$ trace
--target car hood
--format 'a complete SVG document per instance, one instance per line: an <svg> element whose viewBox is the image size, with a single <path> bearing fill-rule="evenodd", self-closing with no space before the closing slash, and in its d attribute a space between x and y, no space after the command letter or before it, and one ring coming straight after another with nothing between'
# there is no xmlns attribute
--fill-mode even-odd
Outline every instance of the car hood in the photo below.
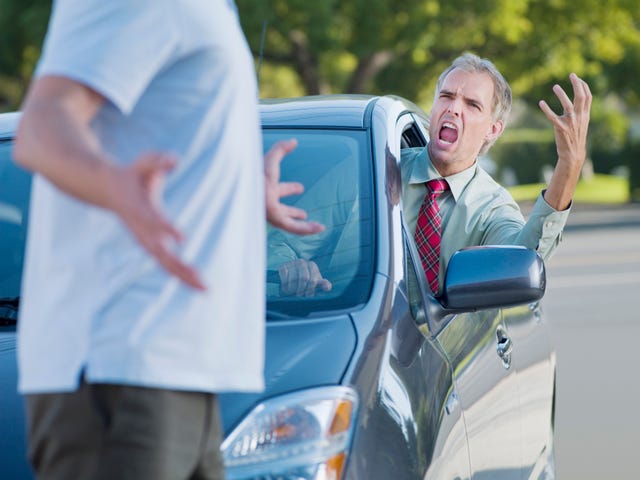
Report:
<svg viewBox="0 0 640 480"><path fill-rule="evenodd" d="M30 468L26 456L26 429L22 396L17 393L16 337L14 328L1 327L0 336L0 462L3 478L27 479L31 477Z"/></svg>
<svg viewBox="0 0 640 480"><path fill-rule="evenodd" d="M356 335L351 319L347 314L324 319L275 321L266 322L265 391L257 394L245 394L229 393L220 395L221 411L226 434L238 423L246 413L263 399L287 392L322 385L338 384L351 360L356 344ZM26 435L23 399L17 392L16 336L15 328L0 332L0 446L0 456L3 474L11 478L32 478L25 453Z"/></svg>
<svg viewBox="0 0 640 480"><path fill-rule="evenodd" d="M343 315L334 317L320 319L268 321L266 332L265 376L265 390L260 393L245 394L239 393L227 393L219 396L225 435L256 405L264 399L288 392L317 386L339 384L353 354L357 339L355 329L349 316Z"/></svg>

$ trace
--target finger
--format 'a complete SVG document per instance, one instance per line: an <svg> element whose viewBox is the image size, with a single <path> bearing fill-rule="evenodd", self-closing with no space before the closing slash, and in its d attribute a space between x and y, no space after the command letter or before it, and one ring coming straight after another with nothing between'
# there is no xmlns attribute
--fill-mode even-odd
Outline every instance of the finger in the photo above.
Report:
<svg viewBox="0 0 640 480"><path fill-rule="evenodd" d="M205 291L206 287L196 270L182 261L179 257L163 246L157 253L156 257L160 264L171 274L176 277L189 286L200 291Z"/></svg>
<svg viewBox="0 0 640 480"><path fill-rule="evenodd" d="M132 220L131 228L134 229L139 237L156 239L164 239L163 244L167 241L174 241L180 243L184 240L184 235L179 230L150 204L145 211L139 213L138 217Z"/></svg>
<svg viewBox="0 0 640 480"><path fill-rule="evenodd" d="M300 194L304 192L304 187L301 183L297 182L279 182L278 185L278 197L284 197L292 195Z"/></svg>
<svg viewBox="0 0 640 480"><path fill-rule="evenodd" d="M275 143L269 150L266 155L273 159L280 160L287 154L294 150L297 146L297 139L289 139L287 140L281 140Z"/></svg>
<svg viewBox="0 0 640 480"><path fill-rule="evenodd" d="M307 218L307 214L305 210L300 208L286 205L282 204L280 207L280 212L283 217L300 220L304 220Z"/></svg>
<svg viewBox="0 0 640 480"><path fill-rule="evenodd" d="M175 167L177 160L175 156L167 153L158 153L152 152L141 155L133 164L133 168L146 176L147 175L154 172L166 172L170 171Z"/></svg>
<svg viewBox="0 0 640 480"><path fill-rule="evenodd" d="M327 279L323 279L318 283L317 287L321 289L325 292L327 292L331 291L332 287L332 283L328 280Z"/></svg>
<svg viewBox="0 0 640 480"><path fill-rule="evenodd" d="M301 221L289 220L284 222L280 227L288 232L300 235L307 235L316 234L325 231L325 226L317 222L311 222Z"/></svg>
<svg viewBox="0 0 640 480"><path fill-rule="evenodd" d="M300 297L304 295L306 291L307 285L310 279L309 266L305 260L300 260L297 262L296 269L297 281L296 296Z"/></svg>
<svg viewBox="0 0 640 480"><path fill-rule="evenodd" d="M315 295L316 289L319 282L323 280L322 276L316 263L312 261L308 262L309 274L309 281L308 279L305 295L307 297L311 297Z"/></svg>
<svg viewBox="0 0 640 480"><path fill-rule="evenodd" d="M566 93L562 87L557 84L553 86L553 90L560 102L565 113L573 113L573 104L571 100Z"/></svg>
<svg viewBox="0 0 640 480"><path fill-rule="evenodd" d="M592 99L592 95L589 87L587 83L576 75L572 73L570 77L574 88L575 96L575 100L574 102L577 110L581 112L589 113Z"/></svg>
<svg viewBox="0 0 640 480"><path fill-rule="evenodd" d="M547 118L548 119L552 122L556 124L558 117L549 106L546 101L542 100L539 103L539 107Z"/></svg>
<svg viewBox="0 0 640 480"><path fill-rule="evenodd" d="M297 140L293 139L288 140L282 140L273 145L265 155L264 159L265 165L265 172L270 178L272 172L276 172L282 159L289 153L295 149L297 145Z"/></svg>
<svg viewBox="0 0 640 480"><path fill-rule="evenodd" d="M289 264L283 264L278 268L279 276L280 276L281 290L284 295L290 295L294 290L292 289L290 272L289 269Z"/></svg>

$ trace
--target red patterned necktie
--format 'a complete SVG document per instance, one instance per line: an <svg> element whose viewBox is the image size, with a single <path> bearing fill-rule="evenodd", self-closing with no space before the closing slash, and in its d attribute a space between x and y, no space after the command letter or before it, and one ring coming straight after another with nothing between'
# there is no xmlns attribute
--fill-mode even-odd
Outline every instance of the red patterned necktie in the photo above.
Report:
<svg viewBox="0 0 640 480"><path fill-rule="evenodd" d="M414 235L415 240L429 285L435 295L438 291L438 285L441 233L441 219L439 207L436 200L445 191L449 189L447 182L443 179L437 179L426 182L427 192L424 201L420 209Z"/></svg>

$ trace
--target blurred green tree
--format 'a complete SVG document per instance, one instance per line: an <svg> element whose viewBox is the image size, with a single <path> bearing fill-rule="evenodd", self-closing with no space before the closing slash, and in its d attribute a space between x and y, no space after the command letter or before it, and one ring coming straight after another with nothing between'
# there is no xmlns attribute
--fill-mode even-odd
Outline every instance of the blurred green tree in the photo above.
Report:
<svg viewBox="0 0 640 480"><path fill-rule="evenodd" d="M640 71L640 11L635 0L585 0L581 2L566 0L364 0L309 2L305 0L237 0L243 26L254 54L259 59L261 96L274 97L329 93L395 93L411 99L426 109L430 108L436 77L455 56L467 51L492 59L509 81L520 104L520 115L514 115L511 129L550 129L538 109L537 102L544 97L559 112L560 106L550 88L557 82L571 95L568 74L574 71L590 83L594 97L590 141L596 153L593 159L595 171L603 171L625 160L615 155L605 157L598 152L619 152L623 150L633 123L629 109L637 108L640 98L640 83L631 81ZM523 160L538 168L555 163L552 136L532 134L522 146L514 146L508 137L491 152L501 167L509 166L528 180L540 177L531 167L522 166Z"/></svg>
<svg viewBox="0 0 640 480"><path fill-rule="evenodd" d="M557 82L570 92L568 74L573 71L588 81L594 94L591 140L595 170L601 170L621 161L616 152L628 151L626 144L638 138L638 106L640 102L640 83L633 81L640 71L640 11L635 0L582 0L405 0L236 0L242 23L259 70L261 97L278 97L330 93L400 94L429 110L436 76L456 56L467 50L492 59L510 82L516 98L526 106L513 119L513 128L549 129L537 110L537 100L544 98L559 111L559 105L550 87ZM0 11L0 111L18 108L39 55L51 7L51 0L2 0ZM640 158L626 156L624 162L631 168L640 169ZM529 148L528 152L548 152L547 147ZM510 160L514 149L509 147L502 156ZM553 159L539 158L538 163L553 163Z"/></svg>
<svg viewBox="0 0 640 480"><path fill-rule="evenodd" d="M36 63L39 56L51 9L51 0L2 0L0 11L0 111L17 109L26 89Z"/></svg>

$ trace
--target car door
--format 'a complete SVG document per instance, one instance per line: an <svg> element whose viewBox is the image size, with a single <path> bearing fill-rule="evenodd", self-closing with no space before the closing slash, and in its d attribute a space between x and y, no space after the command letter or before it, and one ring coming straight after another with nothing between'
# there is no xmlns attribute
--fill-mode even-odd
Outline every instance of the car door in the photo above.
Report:
<svg viewBox="0 0 640 480"><path fill-rule="evenodd" d="M463 412L468 437L472 478L520 478L522 436L518 394L515 371L511 368L509 363L498 355L497 350L508 341L500 310L489 310L453 316L438 334L437 339L452 365L454 378Z"/></svg>
<svg viewBox="0 0 640 480"><path fill-rule="evenodd" d="M452 366L436 338L432 334L426 320L428 307L424 292L425 282L419 281L419 275L424 275L420 262L416 258L411 236L403 229L405 279L400 285L403 295L408 301L410 315L406 315L404 320L395 321L393 351L401 364L407 364L419 369L425 378L434 378L434 354L426 355L428 350L437 352L445 359L447 368L447 378L441 378L437 384L427 385L420 410L418 430L422 432L424 444L429 443L429 461L425 465L426 469L423 474L424 480L449 480L470 478L468 438L464 420L459 391L455 383ZM435 395L440 390L441 396Z"/></svg>
<svg viewBox="0 0 640 480"><path fill-rule="evenodd" d="M451 365L457 400L462 408L468 440L471 474L472 478L520 478L522 438L520 409L516 376L510 358L511 341L499 309L450 316L429 332L438 343ZM426 133L425 119L416 117L414 122L406 125L403 135L403 148L419 146ZM416 270L423 276L422 266L416 265ZM409 237L408 244L415 246L413 239Z"/></svg>
<svg viewBox="0 0 640 480"><path fill-rule="evenodd" d="M555 385L555 354L548 325L545 320L540 302L529 304L504 310L504 323L513 344L511 369L515 371L521 415L521 423L522 437L521 442L523 478L540 478L544 469L553 464L553 429Z"/></svg>

